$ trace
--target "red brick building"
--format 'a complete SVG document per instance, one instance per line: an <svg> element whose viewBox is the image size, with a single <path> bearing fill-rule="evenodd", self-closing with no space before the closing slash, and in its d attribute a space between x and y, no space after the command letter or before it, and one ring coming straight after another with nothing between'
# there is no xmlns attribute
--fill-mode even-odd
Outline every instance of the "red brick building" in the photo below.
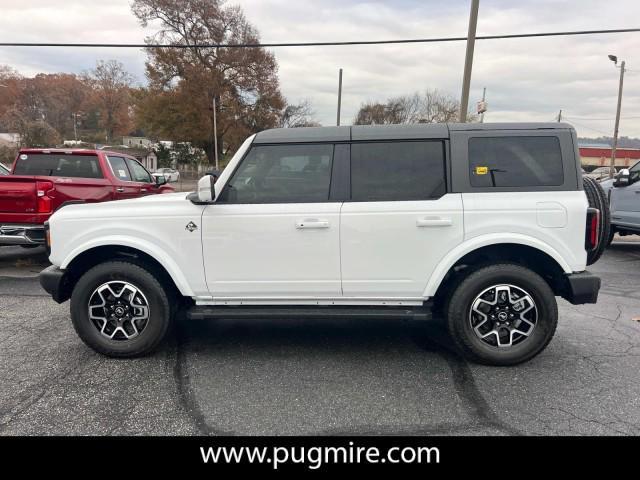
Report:
<svg viewBox="0 0 640 480"><path fill-rule="evenodd" d="M596 167L609 165L611 157L611 148L593 147L579 147L582 165ZM615 166L619 168L626 167L630 167L640 160L640 149L622 148L617 148Z"/></svg>

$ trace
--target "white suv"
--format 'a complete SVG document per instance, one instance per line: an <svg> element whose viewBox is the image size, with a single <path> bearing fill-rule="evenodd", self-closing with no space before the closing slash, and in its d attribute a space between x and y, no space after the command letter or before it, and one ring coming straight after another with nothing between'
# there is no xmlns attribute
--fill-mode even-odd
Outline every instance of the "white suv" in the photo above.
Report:
<svg viewBox="0 0 640 480"><path fill-rule="evenodd" d="M71 205L55 213L49 223L50 267L41 273L41 283L58 303L71 298L71 317L77 333L93 350L119 358L146 353L159 344L178 309L186 309L186 318L353 317L374 316L392 319L444 317L461 352L475 361L498 365L514 364L532 358L548 344L557 326L556 295L575 303L596 303L600 280L584 270L601 252L602 229L599 212L605 204L583 189L575 132L568 124L448 124L298 128L266 130L247 139L222 174L201 178L197 192L171 194L96 204Z"/></svg>

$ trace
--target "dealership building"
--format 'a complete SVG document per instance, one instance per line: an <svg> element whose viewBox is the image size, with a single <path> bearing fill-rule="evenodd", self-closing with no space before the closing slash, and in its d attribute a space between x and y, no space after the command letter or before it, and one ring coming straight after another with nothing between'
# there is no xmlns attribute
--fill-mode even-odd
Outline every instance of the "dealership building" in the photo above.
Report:
<svg viewBox="0 0 640 480"><path fill-rule="evenodd" d="M588 145L581 145L579 148L582 167L592 167L609 166L612 152L611 147L606 145L601 146L597 145L592 146ZM626 148L617 148L615 166L618 168L623 168L630 167L640 160L640 149Z"/></svg>

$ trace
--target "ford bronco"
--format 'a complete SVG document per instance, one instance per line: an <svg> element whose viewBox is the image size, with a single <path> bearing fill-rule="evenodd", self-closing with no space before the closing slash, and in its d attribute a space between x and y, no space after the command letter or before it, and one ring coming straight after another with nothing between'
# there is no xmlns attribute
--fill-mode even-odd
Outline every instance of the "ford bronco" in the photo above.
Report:
<svg viewBox="0 0 640 480"><path fill-rule="evenodd" d="M72 205L55 213L48 222L47 238L52 266L40 273L41 284L57 303L70 299L71 320L81 340L100 353L117 357L140 356L159 345L178 310L189 319L230 318L257 318L381 317L391 319L445 319L450 333L460 352L473 361L496 365L511 365L531 359L545 348L555 332L558 316L556 296L575 304L596 303L601 280L585 269L600 256L608 230L605 198L595 181L582 178L575 131L570 125L559 123L539 124L438 124L293 128L263 131L247 139L221 174L213 173L199 180L197 191L94 204Z"/></svg>

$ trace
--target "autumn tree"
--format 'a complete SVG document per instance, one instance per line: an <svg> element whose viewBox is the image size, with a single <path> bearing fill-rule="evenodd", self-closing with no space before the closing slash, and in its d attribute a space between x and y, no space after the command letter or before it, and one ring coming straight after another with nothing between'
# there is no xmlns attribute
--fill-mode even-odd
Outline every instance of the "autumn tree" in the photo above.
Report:
<svg viewBox="0 0 640 480"><path fill-rule="evenodd" d="M20 137L20 146L25 147L49 147L56 146L60 141L60 135L54 128L43 119L32 119L14 106L7 111L3 117L3 122L11 132L19 133Z"/></svg>
<svg viewBox="0 0 640 480"><path fill-rule="evenodd" d="M159 24L158 33L146 39L147 43L173 44L182 48L147 48L148 59L146 71L150 86L136 99L137 118L152 135L180 141L188 141L205 150L210 161L214 158L213 117L213 106L215 98L217 125L217 143L221 153L237 147L248 134L277 125L285 103L279 89L276 60L273 54L260 47L252 48L215 47L214 44L259 44L259 33L246 19L240 7L226 5L222 0L134 0L131 8L143 27Z"/></svg>
<svg viewBox="0 0 640 480"><path fill-rule="evenodd" d="M428 90L421 94L417 92L413 94L389 98L386 103L368 102L362 104L355 118L353 123L357 125L378 124L438 123L455 122L459 117L460 106L459 101L450 95L436 90ZM474 121L476 117L472 114L468 116L470 121Z"/></svg>
<svg viewBox="0 0 640 480"><path fill-rule="evenodd" d="M14 106L22 88L22 76L17 71L10 67L5 65L0 65L0 118L2 118L8 110Z"/></svg>
<svg viewBox="0 0 640 480"><path fill-rule="evenodd" d="M112 141L116 134L125 134L131 129L131 120L129 108L131 104L131 89L135 79L125 69L123 64L115 60L104 61L99 60L95 68L84 74L84 80L92 88L92 100L100 114L100 124L105 130L107 142Z"/></svg>

